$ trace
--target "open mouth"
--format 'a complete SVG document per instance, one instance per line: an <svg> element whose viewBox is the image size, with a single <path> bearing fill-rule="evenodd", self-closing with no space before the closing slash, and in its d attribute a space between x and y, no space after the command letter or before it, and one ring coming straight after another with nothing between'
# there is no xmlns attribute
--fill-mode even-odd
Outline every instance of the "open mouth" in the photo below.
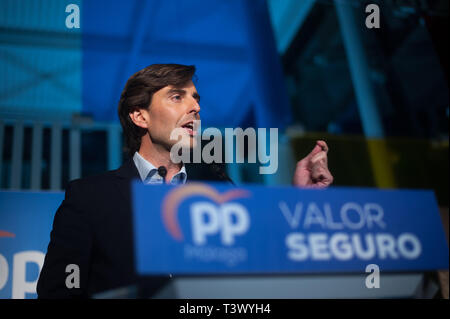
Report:
<svg viewBox="0 0 450 319"><path fill-rule="evenodd" d="M181 126L183 128L187 131L190 136L194 136L196 132L195 131L193 122L191 121L186 123Z"/></svg>

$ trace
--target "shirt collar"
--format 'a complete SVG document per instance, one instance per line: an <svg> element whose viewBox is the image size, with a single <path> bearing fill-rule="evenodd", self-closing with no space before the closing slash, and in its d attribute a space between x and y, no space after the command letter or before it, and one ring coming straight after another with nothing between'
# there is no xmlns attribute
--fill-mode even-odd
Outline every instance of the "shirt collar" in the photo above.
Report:
<svg viewBox="0 0 450 319"><path fill-rule="evenodd" d="M145 159L137 152L134 153L133 160L139 173L141 180L146 184L162 184L164 179L158 174L158 170L155 166ZM185 184L187 179L187 174L184 163L182 167L177 174L173 176L172 180L169 182L172 184Z"/></svg>

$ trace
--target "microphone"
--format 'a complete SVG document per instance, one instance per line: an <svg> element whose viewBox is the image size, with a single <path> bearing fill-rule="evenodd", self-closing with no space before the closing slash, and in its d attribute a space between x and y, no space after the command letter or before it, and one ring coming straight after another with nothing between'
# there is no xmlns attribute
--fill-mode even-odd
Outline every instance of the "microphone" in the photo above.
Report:
<svg viewBox="0 0 450 319"><path fill-rule="evenodd" d="M167 169L163 166L159 166L157 170L159 175L163 178L163 182L165 185L166 181Z"/></svg>
<svg viewBox="0 0 450 319"><path fill-rule="evenodd" d="M212 169L215 174L222 180L224 180L229 182L234 186L236 186L234 182L231 179L226 173L223 165L220 165L216 163L212 163L211 166Z"/></svg>

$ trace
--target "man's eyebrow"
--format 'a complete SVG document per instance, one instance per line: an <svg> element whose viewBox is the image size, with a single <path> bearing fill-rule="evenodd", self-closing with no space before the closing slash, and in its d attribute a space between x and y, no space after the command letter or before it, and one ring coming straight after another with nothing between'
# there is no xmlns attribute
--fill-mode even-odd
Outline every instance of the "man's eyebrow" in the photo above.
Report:
<svg viewBox="0 0 450 319"><path fill-rule="evenodd" d="M169 92L168 90L166 94L169 95L175 93L177 93L181 95L185 95L186 94L186 90L175 88L170 89Z"/></svg>
<svg viewBox="0 0 450 319"><path fill-rule="evenodd" d="M167 91L166 95L170 95L175 93L178 94L182 95L186 95L187 91L183 89L173 88L168 91ZM200 100L200 95L196 92L195 91L192 95L193 98L197 100L198 103Z"/></svg>

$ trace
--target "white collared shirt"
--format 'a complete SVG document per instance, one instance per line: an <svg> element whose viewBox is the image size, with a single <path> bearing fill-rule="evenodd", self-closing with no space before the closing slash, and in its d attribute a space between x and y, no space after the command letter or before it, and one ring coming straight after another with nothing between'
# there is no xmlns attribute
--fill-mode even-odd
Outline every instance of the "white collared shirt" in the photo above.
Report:
<svg viewBox="0 0 450 319"><path fill-rule="evenodd" d="M145 159L137 152L134 153L133 160L139 173L141 180L146 184L163 184L163 178L159 175L158 170L155 166ZM183 165L179 172L172 177L170 184L185 184L187 179L187 173L184 164Z"/></svg>

